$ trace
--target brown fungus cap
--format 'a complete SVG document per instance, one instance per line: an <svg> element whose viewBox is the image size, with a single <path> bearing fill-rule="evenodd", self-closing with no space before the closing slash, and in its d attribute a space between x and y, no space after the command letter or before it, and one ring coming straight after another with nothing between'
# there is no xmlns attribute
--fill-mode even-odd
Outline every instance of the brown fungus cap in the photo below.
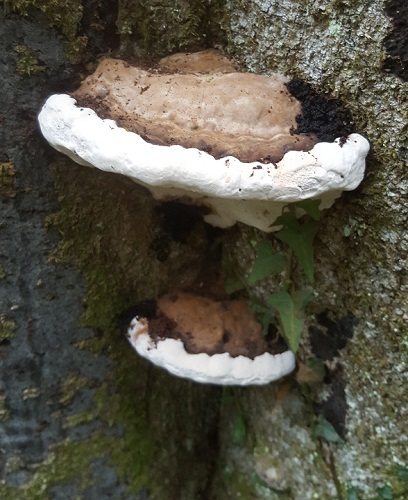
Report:
<svg viewBox="0 0 408 500"><path fill-rule="evenodd" d="M290 95L285 85L287 79L280 75L265 76L236 71L233 63L218 51L210 50L192 54L178 54L164 59L155 69L145 70L116 59L103 59L94 73L84 80L79 89L72 94L80 106L91 107L101 117L115 120L118 125L138 134L151 143L161 145L177 144L185 147L203 150L218 158L231 155L245 162L266 160L277 162L290 150L310 150L318 140L315 136L307 134L294 135L293 130L297 128L296 118L301 112L300 102Z"/></svg>
<svg viewBox="0 0 408 500"><path fill-rule="evenodd" d="M155 341L171 338L182 340L186 351L191 354L205 353L210 355L219 354L227 352L233 357L241 355L252 359L266 352L274 354L284 352L287 348L282 342L276 343L269 342L263 334L260 323L255 319L246 300L241 299L226 301L216 301L206 297L184 292L175 292L162 296L157 303L156 318L149 321L148 331L151 338Z"/></svg>

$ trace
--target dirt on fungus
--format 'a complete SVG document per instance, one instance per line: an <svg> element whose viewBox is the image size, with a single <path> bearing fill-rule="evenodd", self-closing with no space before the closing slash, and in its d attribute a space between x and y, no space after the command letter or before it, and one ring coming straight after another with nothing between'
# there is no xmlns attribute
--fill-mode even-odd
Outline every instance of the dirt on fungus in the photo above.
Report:
<svg viewBox="0 0 408 500"><path fill-rule="evenodd" d="M227 352L233 357L241 355L252 359L267 352L271 354L278 354L288 350L287 346L275 329L271 328L267 335L263 334L261 325L257 322L249 308L247 301L240 299L229 301L217 301L190 293L176 292L162 297L157 303L155 316L149 319L149 334L154 342L170 338L182 341L186 351L190 354L205 353L209 355L220 354Z"/></svg>

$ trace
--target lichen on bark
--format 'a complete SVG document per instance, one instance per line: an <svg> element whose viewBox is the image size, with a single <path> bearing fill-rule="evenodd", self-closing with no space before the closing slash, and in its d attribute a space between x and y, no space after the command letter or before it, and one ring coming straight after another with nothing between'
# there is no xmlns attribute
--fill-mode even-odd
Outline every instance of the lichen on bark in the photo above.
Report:
<svg viewBox="0 0 408 500"><path fill-rule="evenodd" d="M316 246L316 289L319 295L311 312L317 313L328 306L337 318L351 311L357 322L352 340L336 359L325 363L333 374L337 365L342 365L347 409L345 442L343 446L330 445L342 496L346 495L347 488L354 487L366 497L375 494L377 488L387 485L399 492L401 482L396 473L396 466L406 467L408 460L403 415L407 414L407 404L398 405L394 401L407 401L407 390L404 375L408 362L406 339L406 308L407 276L404 263L407 255L406 220L407 212L402 200L407 196L408 185L406 171L408 137L407 118L408 86L398 78L382 71L385 57L383 42L390 29L390 20L385 17L384 2L306 2L244 1L228 3L230 24L228 35L229 50L243 65L256 72L279 71L302 78L330 96L338 98L352 111L357 130L369 137L372 147L365 181L358 191L344 196L324 215ZM305 486L300 495L312 498L313 494L324 495L318 488ZM332 391L333 387L329 384L322 386L320 398L325 398L324 391ZM303 349L306 356L313 356L306 338Z"/></svg>

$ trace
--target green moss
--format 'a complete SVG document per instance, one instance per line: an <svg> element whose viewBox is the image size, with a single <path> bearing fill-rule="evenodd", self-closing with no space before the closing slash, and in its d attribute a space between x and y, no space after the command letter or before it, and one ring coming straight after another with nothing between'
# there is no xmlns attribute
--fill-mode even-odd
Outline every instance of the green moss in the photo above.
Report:
<svg viewBox="0 0 408 500"><path fill-rule="evenodd" d="M8 319L6 315L0 314L0 345L4 342L9 342L13 338L15 334L16 325L13 320ZM6 401L4 392L0 390L0 423L5 422L10 416L10 412L6 405ZM1 482L0 484L0 492L1 490Z"/></svg>
<svg viewBox="0 0 408 500"><path fill-rule="evenodd" d="M0 196L11 198L15 196L17 192L15 188L15 173L16 173L14 164L11 162L0 162Z"/></svg>
<svg viewBox="0 0 408 500"><path fill-rule="evenodd" d="M0 315L0 343L6 340L9 340L13 338L16 327L16 325L13 320L8 319L4 314Z"/></svg>
<svg viewBox="0 0 408 500"><path fill-rule="evenodd" d="M20 77L30 76L36 73L44 71L44 66L39 64L37 59L32 51L25 45L18 45L13 48L18 53L17 64L17 71Z"/></svg>
<svg viewBox="0 0 408 500"><path fill-rule="evenodd" d="M115 189L110 195L106 191L102 197L97 189L82 191L79 185L75 182L70 193L65 193L61 199L62 211L47 222L53 227L59 230L63 238L53 257L56 262L72 262L85 273L87 289L86 309L81 319L82 326L95 327L105 335L82 341L80 347L88 349L93 345L92 351L96 353L111 354L116 362L107 383L97 388L92 410L67 417L65 427L70 428L99 418L111 425L120 422L124 425L124 434L110 450L110 459L115 464L121 480L127 480L131 491L136 491L147 484L154 491L154 484L148 470L154 448L154 440L147 430L149 427L144 409L145 404L130 380L130 388L127 379L134 370L134 355L127 345L123 346L114 328L115 318L126 305L130 305L123 296L124 291L121 285L121 277L128 272L132 276L131 267L135 264L130 261L121 268L122 260L118 255L121 251L111 248L112 241L117 244L117 240L112 233L126 231L125 227L117 228L119 220L126 226ZM78 388L86 384L84 379L73 376L66 384L62 391L63 401L68 401ZM63 180L64 167L74 168L71 163L63 160L58 165L63 168L59 171L54 170L57 187ZM79 177L87 177L90 185L93 172L79 168ZM118 390L110 395L109 381ZM132 241L122 243L125 247ZM134 300L131 294L127 300ZM142 241L138 247L144 247Z"/></svg>
<svg viewBox="0 0 408 500"><path fill-rule="evenodd" d="M136 0L120 0L117 25L122 39L122 49L131 55L135 53L147 53L156 57L178 51L197 50L223 43L224 35L221 25L224 14L224 2L219 0L177 0L170 5L168 3L155 0L144 2Z"/></svg>
<svg viewBox="0 0 408 500"><path fill-rule="evenodd" d="M82 18L83 8L81 0L73 0L68 2L64 0L10 0L6 6L8 11L15 12L27 18L33 11L39 10L45 16L49 26L57 28L66 36L68 44L68 60L71 62L78 62L86 45L86 40L81 37L77 37L77 31ZM19 62L20 67L19 72L23 70L23 74L30 74L34 72L41 71L42 67L37 64L34 56L29 51L24 56L25 61Z"/></svg>
<svg viewBox="0 0 408 500"><path fill-rule="evenodd" d="M89 410L65 415L65 409L58 411L58 418L64 418L64 428L71 429L92 422L99 423L98 432L80 442L67 441L55 447L45 463L40 466L32 479L20 491L4 485L0 488L1 498L44 498L54 485L68 483L74 479L79 485L79 494L92 482L92 462L102 456L115 468L121 481L128 485L130 492L138 492L142 488L148 488L152 498L178 498L185 500L198 497L205 491L217 448L214 439L216 435L220 391L217 387L192 386L190 382L173 378L138 358L118 328L117 317L123 310L140 300L153 297L178 283L191 283L202 270L204 255L208 258L207 245L202 226L193 231L186 251L176 242L170 242L167 262L159 261L150 247L156 235L152 198L144 190L128 180L74 165L70 160L62 159L51 168L60 201L61 211L49 218L46 225L61 234L61 241L51 258L56 264L76 266L83 274L87 291L81 325L95 329L95 334L77 343L76 347L92 355L108 357L110 368L102 383L97 383L77 373L72 373L60 388L59 402L67 409L80 389L89 388L95 392Z"/></svg>
<svg viewBox="0 0 408 500"><path fill-rule="evenodd" d="M65 380L62 388L61 389L61 396L59 400L61 404L65 405L69 404L72 399L77 392L82 388L88 385L89 382L88 379L77 373L71 373Z"/></svg>
<svg viewBox="0 0 408 500"><path fill-rule="evenodd" d="M6 405L5 399L5 395L1 393L0 394L0 423L2 423L6 421L10 416L10 412ZM1 485L0 487L1 489Z"/></svg>
<svg viewBox="0 0 408 500"><path fill-rule="evenodd" d="M92 484L91 468L93 461L97 458L102 458L106 455L106 451L114 445L114 439L96 433L90 438L84 441L75 441L67 440L55 446L49 454L47 461L37 469L32 479L28 482L20 489L14 489L10 491L15 495L10 497L4 496L5 500L13 498L20 498L23 500L42 500L49 493L52 486L67 483L75 480L78 484L78 493L81 494L86 488Z"/></svg>
<svg viewBox="0 0 408 500"><path fill-rule="evenodd" d="M16 12L25 17L29 15L32 8L37 9L44 13L51 27L57 27L69 38L75 37L77 29L82 17L83 8L81 0L75 0L68 2L61 0L9 0L8 4L9 10Z"/></svg>
<svg viewBox="0 0 408 500"><path fill-rule="evenodd" d="M39 397L41 393L40 388L38 387L31 387L24 389L22 392L22 397L23 401L25 401L29 399L34 399Z"/></svg>

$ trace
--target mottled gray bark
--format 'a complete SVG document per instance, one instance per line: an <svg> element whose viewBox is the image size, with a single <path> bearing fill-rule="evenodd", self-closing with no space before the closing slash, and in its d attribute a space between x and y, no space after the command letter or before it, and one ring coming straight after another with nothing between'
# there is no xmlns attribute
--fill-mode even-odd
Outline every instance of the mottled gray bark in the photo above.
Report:
<svg viewBox="0 0 408 500"><path fill-rule="evenodd" d="M388 498L404 491L408 464L407 407L407 218L408 86L399 65L400 78L383 68L395 68L387 58L385 42L392 26L383 0L321 1L272 0L145 2L122 0L114 9L110 2L85 1L74 3L46 1L3 2L0 12L1 107L0 112L0 455L0 498L157 498L161 499L310 498ZM315 248L317 296L310 306L299 356L299 372L286 380L262 388L230 389L198 385L174 378L142 361L132 352L120 331L120 314L139 300L153 297L173 287L182 288L197 285L219 265L215 241L198 217L189 221L187 234L175 236L147 192L130 181L80 167L50 150L37 130L36 115L47 94L74 89L80 78L89 72L100 53L155 57L173 51L205 48L220 45L247 70L266 74L277 71L304 79L320 92L338 98L352 111L357 131L368 137L372 145L366 177L360 189L341 198L323 217ZM250 264L260 232L238 225L220 235L230 255L244 267ZM305 376L305 367L317 359L324 364L325 380L312 381L316 371ZM329 421L338 434L326 435ZM267 280L258 293L275 284Z"/></svg>

